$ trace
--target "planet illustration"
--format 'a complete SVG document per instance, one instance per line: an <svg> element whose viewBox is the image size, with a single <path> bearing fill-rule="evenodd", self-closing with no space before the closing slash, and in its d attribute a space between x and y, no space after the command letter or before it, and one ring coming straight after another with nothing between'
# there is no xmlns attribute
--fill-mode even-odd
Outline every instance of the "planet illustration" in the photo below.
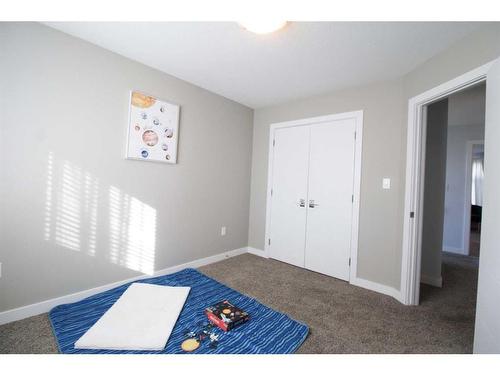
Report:
<svg viewBox="0 0 500 375"><path fill-rule="evenodd" d="M142 139L143 141L146 145L151 147L156 145L158 142L158 137L157 133L151 130L146 130L142 135Z"/></svg>
<svg viewBox="0 0 500 375"><path fill-rule="evenodd" d="M167 144L163 144L162 147L162 149L163 151L167 151L168 149L168 145Z"/></svg>
<svg viewBox="0 0 500 375"><path fill-rule="evenodd" d="M173 136L173 130L169 128L165 129L165 136L168 138L172 138Z"/></svg>
<svg viewBox="0 0 500 375"><path fill-rule="evenodd" d="M148 108L155 104L156 100L156 99L150 96L148 96L138 92L134 92L132 93L131 104L133 105L140 108Z"/></svg>
<svg viewBox="0 0 500 375"><path fill-rule="evenodd" d="M141 155L143 158L147 158L149 154L147 150L142 150L141 153Z"/></svg>

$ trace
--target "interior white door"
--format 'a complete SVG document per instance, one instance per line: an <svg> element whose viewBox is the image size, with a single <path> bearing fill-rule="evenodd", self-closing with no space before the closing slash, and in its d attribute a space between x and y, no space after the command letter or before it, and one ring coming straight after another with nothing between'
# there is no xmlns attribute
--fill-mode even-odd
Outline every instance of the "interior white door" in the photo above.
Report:
<svg viewBox="0 0 500 375"><path fill-rule="evenodd" d="M306 210L309 144L309 128L304 126L293 127L276 129L274 135L272 194L269 253L272 258L298 266L304 267L304 254L306 223Z"/></svg>
<svg viewBox="0 0 500 375"><path fill-rule="evenodd" d="M349 280L352 219L354 175L355 139L355 119L346 119L310 126L310 150L307 223L305 255L305 267L311 270L329 275L344 280Z"/></svg>
<svg viewBox="0 0 500 375"><path fill-rule="evenodd" d="M480 257L474 344L474 353L500 353L500 319L498 319L498 312L500 308L500 278L499 274L500 264L500 253L499 249L500 237L499 225L500 221L500 165L500 149L499 145L500 139L500 59L497 59L487 74L486 87L486 93L484 163L483 203Z"/></svg>

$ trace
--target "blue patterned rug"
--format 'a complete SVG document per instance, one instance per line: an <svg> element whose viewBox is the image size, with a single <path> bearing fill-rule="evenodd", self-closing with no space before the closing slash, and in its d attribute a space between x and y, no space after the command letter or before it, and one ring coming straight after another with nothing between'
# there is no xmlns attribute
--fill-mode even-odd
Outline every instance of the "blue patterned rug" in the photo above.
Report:
<svg viewBox="0 0 500 375"><path fill-rule="evenodd" d="M50 319L60 352L66 354L81 354L85 353L96 354L170 354L185 353L181 348L181 344L186 338L185 331L197 330L197 325L208 322L204 313L205 308L226 299L235 305L248 312L251 318L248 322L228 332L216 329L216 333L220 334L217 348L209 348L210 340L204 340L194 354L208 354L212 353L229 354L286 354L295 352L308 335L308 326L296 321L216 281L193 269L186 269L173 274L135 281L145 283L172 286L190 286L191 290L179 318L163 351L78 350L74 348L74 344L114 303L128 287L129 283L87 298L75 303L60 305L52 309L49 314Z"/></svg>

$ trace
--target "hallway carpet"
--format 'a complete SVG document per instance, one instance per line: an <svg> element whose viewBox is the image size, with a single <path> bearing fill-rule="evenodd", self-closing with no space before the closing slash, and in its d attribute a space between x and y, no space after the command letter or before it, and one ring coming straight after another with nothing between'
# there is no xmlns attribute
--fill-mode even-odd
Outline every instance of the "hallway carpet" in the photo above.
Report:
<svg viewBox="0 0 500 375"><path fill-rule="evenodd" d="M443 255L443 289L421 285L421 305L413 307L403 306L393 298L350 285L339 280L282 263L248 254L244 254L221 262L202 267L200 271L241 292L257 299L262 303L308 325L310 329L309 336L299 349L298 353L472 353L478 262L477 258L448 254ZM37 316L0 326L0 353L58 353L46 313Z"/></svg>

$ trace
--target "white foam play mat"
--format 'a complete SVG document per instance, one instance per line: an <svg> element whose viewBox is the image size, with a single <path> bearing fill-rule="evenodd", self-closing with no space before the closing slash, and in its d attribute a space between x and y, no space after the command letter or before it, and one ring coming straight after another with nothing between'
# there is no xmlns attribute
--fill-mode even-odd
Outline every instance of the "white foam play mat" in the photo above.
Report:
<svg viewBox="0 0 500 375"><path fill-rule="evenodd" d="M139 350L163 350L169 338L190 291L190 287L178 287L164 286L145 283L133 283L128 288L113 305L74 345L75 349Z"/></svg>

